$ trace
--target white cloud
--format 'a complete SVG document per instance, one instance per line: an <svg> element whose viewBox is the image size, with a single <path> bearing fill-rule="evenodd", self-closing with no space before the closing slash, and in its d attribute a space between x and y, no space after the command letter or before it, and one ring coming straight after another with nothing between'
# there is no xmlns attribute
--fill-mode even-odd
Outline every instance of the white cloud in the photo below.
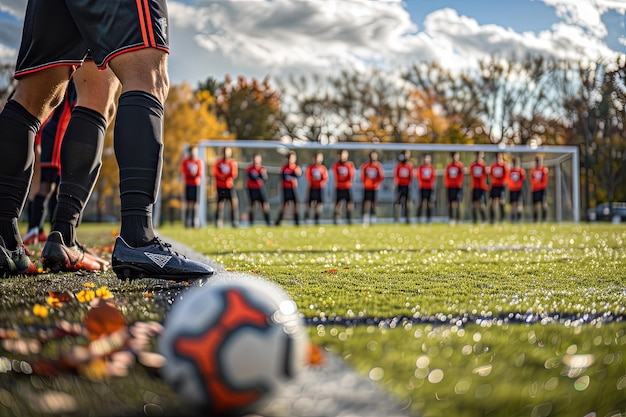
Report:
<svg viewBox="0 0 626 417"><path fill-rule="evenodd" d="M610 10L613 10L621 14L626 13L626 3L622 0L542 0L548 5L555 7L557 15L563 19L565 23L581 27L588 31L592 35L599 38L603 38L608 34L606 26L603 23L601 18L603 14Z"/></svg>
<svg viewBox="0 0 626 417"><path fill-rule="evenodd" d="M531 52L571 59L587 56L594 58L613 53L602 40L607 33L600 18L607 10L626 11L626 1L610 0L542 0L554 8L563 21L540 32L519 32L494 24L481 25L472 17L460 15L453 9L440 9L429 14L419 29L400 0L323 0L306 1L284 0L170 0L170 75L173 83L187 81L193 84L212 76L221 81L225 74L261 77L269 74L274 78L289 74L335 72L346 68L363 69L373 65L387 69L422 62L436 61L447 67L458 68L470 65L478 59L491 55L522 56ZM14 59L20 36L19 21L14 22L0 25L0 59ZM25 0L2 0L0 10L19 17L23 14Z"/></svg>

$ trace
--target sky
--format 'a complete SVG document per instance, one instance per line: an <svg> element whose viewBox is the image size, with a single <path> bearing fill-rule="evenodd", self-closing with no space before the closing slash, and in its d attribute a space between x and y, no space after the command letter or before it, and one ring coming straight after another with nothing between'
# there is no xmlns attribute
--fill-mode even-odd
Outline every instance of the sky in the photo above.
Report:
<svg viewBox="0 0 626 417"><path fill-rule="evenodd" d="M171 82L175 84L186 82L194 86L210 77L223 80L226 75L236 76L281 78L290 75L337 73L344 69L363 71L373 67L389 70L399 69L421 62L437 62L447 68L456 69L474 65L479 59L494 55L509 57L531 53L575 60L587 58L594 60L626 52L626 30L625 26L626 0L288 0L168 0L171 56L169 66ZM0 62L14 62L19 44L22 21L26 0L0 0Z"/></svg>

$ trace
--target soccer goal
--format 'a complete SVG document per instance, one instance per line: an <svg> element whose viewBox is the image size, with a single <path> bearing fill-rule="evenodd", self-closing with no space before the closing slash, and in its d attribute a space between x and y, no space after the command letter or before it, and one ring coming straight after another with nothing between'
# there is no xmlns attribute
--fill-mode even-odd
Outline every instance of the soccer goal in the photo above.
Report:
<svg viewBox="0 0 626 417"><path fill-rule="evenodd" d="M357 222L360 217L363 188L360 177L360 166L368 160L370 151L376 151L384 168L385 178L377 193L377 221L390 221L394 219L395 186L393 179L393 174L400 152L410 150L412 163L415 169L422 161L422 155L430 154L437 174L435 190L435 207L432 221L447 221L447 199L443 181L443 172L450 159L451 152L459 151L466 175L461 206L461 221L471 221L471 193L467 169L474 160L476 152L484 151L487 166L494 162L496 153L504 153L506 162L511 162L513 157L519 157L528 175L536 155L542 155L545 166L549 167L549 179L547 192L548 204L548 221L560 222L565 221L580 222L579 152L577 147L565 146L515 146L483 145L385 143L345 142L331 144L304 142L285 143L276 141L228 140L204 140L199 145L199 157L204 160L207 175L203 179L199 204L199 216L204 226L215 217L216 189L211 172L224 147L230 147L239 166L239 175L234 185L239 199L239 216L242 224L247 224L248 196L245 187L245 169L250 163L254 154L260 154L269 177L265 184L265 193L269 199L273 220L281 202L280 177L280 167L285 163L287 154L292 150L296 152L298 161L304 172L308 164L312 163L316 154L320 152L324 154L324 165L329 169L329 180L323 192L324 207L322 219L328 222L332 217L335 195L334 180L331 167L338 159L339 150L347 149L356 169L352 193L355 203L354 216ZM530 187L527 179L523 191L523 221L532 221L531 207L532 203ZM304 212L307 193L307 181L303 176L299 181L297 193L300 213ZM416 204L419 197L415 179L410 188L409 216L416 222ZM510 211L507 194L507 212ZM262 219L257 214L254 219Z"/></svg>

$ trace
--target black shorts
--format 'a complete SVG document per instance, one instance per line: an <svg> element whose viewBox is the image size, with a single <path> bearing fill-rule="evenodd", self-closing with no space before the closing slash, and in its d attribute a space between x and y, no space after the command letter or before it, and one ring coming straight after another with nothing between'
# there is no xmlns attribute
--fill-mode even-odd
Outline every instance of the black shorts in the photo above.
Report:
<svg viewBox="0 0 626 417"><path fill-rule="evenodd" d="M297 202L297 197L296 190L293 188L284 188L282 189L283 193L283 202Z"/></svg>
<svg viewBox="0 0 626 417"><path fill-rule="evenodd" d="M420 189L420 200L423 201L432 201L433 197L434 199L434 194L432 189Z"/></svg>
<svg viewBox="0 0 626 417"><path fill-rule="evenodd" d="M489 197L493 199L494 198L498 198L504 200L505 198L505 188L502 186L492 186L490 192Z"/></svg>
<svg viewBox="0 0 626 417"><path fill-rule="evenodd" d="M364 192L363 201L375 202L376 200L377 194L377 190L367 190L367 188Z"/></svg>
<svg viewBox="0 0 626 417"><path fill-rule="evenodd" d="M351 189L336 189L335 200L337 203L342 201L346 201L347 203L351 203L352 201Z"/></svg>
<svg viewBox="0 0 626 417"><path fill-rule="evenodd" d="M248 191L249 201L251 205L255 202L265 203L267 200L263 191L263 189L259 188L248 188Z"/></svg>
<svg viewBox="0 0 626 417"><path fill-rule="evenodd" d="M451 202L455 201L460 202L462 199L462 189L460 188L448 188L447 191L448 197L448 201Z"/></svg>
<svg viewBox="0 0 626 417"><path fill-rule="evenodd" d="M399 203L403 201L407 201L409 197L409 186L407 185L398 185L396 189L396 203Z"/></svg>
<svg viewBox="0 0 626 417"><path fill-rule="evenodd" d="M195 185L194 185L186 185L185 188L185 200L189 202L198 202L199 186Z"/></svg>
<svg viewBox="0 0 626 417"><path fill-rule="evenodd" d="M520 190L516 191L510 191L509 194L509 202L511 203L515 203L522 202L522 191Z"/></svg>
<svg viewBox="0 0 626 417"><path fill-rule="evenodd" d="M236 194L235 194L233 189L231 188L224 188L218 187L217 190L217 201L220 202L227 200L232 202L233 199L236 199Z"/></svg>
<svg viewBox="0 0 626 417"><path fill-rule="evenodd" d="M532 191L532 196L533 204L540 203L544 203L546 200L546 196L545 189L543 190Z"/></svg>
<svg viewBox="0 0 626 417"><path fill-rule="evenodd" d="M307 202L310 203L314 202L319 203L323 203L322 190L323 189L317 188L309 188Z"/></svg>
<svg viewBox="0 0 626 417"><path fill-rule="evenodd" d="M485 201L485 190L475 188L473 189L472 190L472 202L479 202L484 203Z"/></svg>
<svg viewBox="0 0 626 417"><path fill-rule="evenodd" d="M40 177L40 181L52 184L53 183L58 183L58 182L60 178L60 173L59 168L51 167L43 167L41 168Z"/></svg>
<svg viewBox="0 0 626 417"><path fill-rule="evenodd" d="M22 38L16 66L15 77L58 65L76 66L81 64L89 52L98 67L103 68L115 56L128 51L150 47L168 52L168 17L166 0L153 0L137 2L126 0L108 0L104 1L82 0L29 0L25 16Z"/></svg>

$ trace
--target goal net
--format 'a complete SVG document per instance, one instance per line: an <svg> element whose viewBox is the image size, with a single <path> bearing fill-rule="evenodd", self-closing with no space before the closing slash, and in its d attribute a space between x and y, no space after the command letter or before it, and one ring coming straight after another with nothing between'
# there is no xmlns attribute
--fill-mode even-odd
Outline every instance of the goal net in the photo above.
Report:
<svg viewBox="0 0 626 417"><path fill-rule="evenodd" d="M514 157L519 157L528 177L536 156L541 154L545 166L549 167L549 179L547 191L548 209L548 221L560 222L565 221L580 222L579 156L577 147L561 146L541 146L537 147L521 146L435 144L425 144L342 142L330 145L310 142L286 143L274 141L231 140L206 140L199 144L199 157L205 162L206 172L201 188L199 204L199 215L202 226L214 221L217 200L215 182L211 172L224 147L230 147L239 167L239 175L235 182L235 187L239 201L239 222L244 225L248 222L249 199L245 185L245 168L250 164L254 154L260 154L269 177L263 188L270 204L272 219L276 219L282 196L280 185L280 168L286 161L287 152L294 150L297 155L297 162L304 172L307 166L313 162L316 154L320 152L324 154L324 164L329 170L329 180L323 191L324 203L322 221L331 221L334 208L335 192L332 164L338 160L340 150L345 149L349 151L349 159L355 164L355 178L352 189L352 196L355 203L353 215L357 222L361 215L361 204L363 197L363 187L360 174L360 166L368 160L370 151L377 152L386 176L377 193L376 208L378 222L394 220L395 187L393 174L400 152L409 150L414 169L421 163L423 155L430 154L437 174L435 189L435 205L432 221L448 221L447 196L443 181L443 171L450 161L451 152L459 151L466 172L461 205L461 221L471 221L471 191L467 171L469 166L475 159L476 152L484 152L486 166L492 165L497 152L504 153L506 162L511 163ZM530 187L527 179L522 190L523 200L523 210L522 221L532 221L532 200ZM412 222L416 222L416 207L419 197L417 182L414 178L410 188L409 216ZM308 184L304 176L299 179L297 193L301 218L305 208ZM257 213L253 218L257 221L262 220L262 216ZM507 195L507 214L510 209ZM226 211L231 208L226 203Z"/></svg>

